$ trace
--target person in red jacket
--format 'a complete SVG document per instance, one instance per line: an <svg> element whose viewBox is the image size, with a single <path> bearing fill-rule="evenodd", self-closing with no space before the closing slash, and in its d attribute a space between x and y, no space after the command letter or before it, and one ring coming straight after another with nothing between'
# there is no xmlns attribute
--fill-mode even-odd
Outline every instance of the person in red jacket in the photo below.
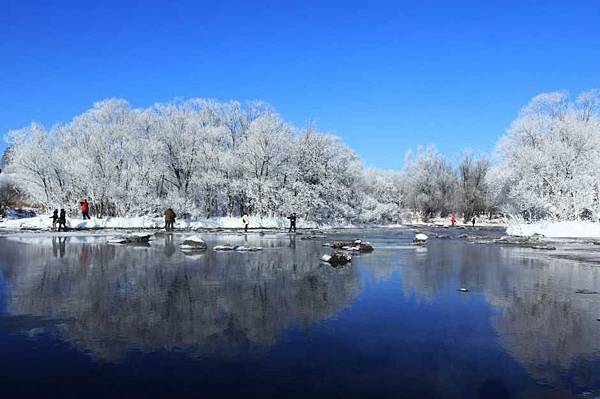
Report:
<svg viewBox="0 0 600 399"><path fill-rule="evenodd" d="M456 218L454 214L452 214L451 217L451 225L454 226L455 226L456 222Z"/></svg>
<svg viewBox="0 0 600 399"><path fill-rule="evenodd" d="M84 220L86 219L90 219L89 212L89 204L87 200L87 199L84 198L80 204L81 208L82 215Z"/></svg>

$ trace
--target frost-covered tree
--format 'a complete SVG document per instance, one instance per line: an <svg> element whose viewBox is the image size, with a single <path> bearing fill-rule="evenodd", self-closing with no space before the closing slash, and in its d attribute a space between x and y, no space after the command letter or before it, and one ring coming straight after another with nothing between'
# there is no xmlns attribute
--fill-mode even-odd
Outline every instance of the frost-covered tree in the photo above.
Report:
<svg viewBox="0 0 600 399"><path fill-rule="evenodd" d="M401 223L408 207L407 200L407 188L405 175L400 172L394 171L384 171L372 168L369 168L364 171L363 180L363 187L360 219L364 222L371 223Z"/></svg>
<svg viewBox="0 0 600 399"><path fill-rule="evenodd" d="M489 198L486 175L490 164L487 158L474 156L471 151L465 151L461 160L458 165L459 193L459 205L460 211L465 221L476 215L482 214L487 210Z"/></svg>
<svg viewBox="0 0 600 399"><path fill-rule="evenodd" d="M596 218L600 210L598 181L600 177L600 132L599 91L591 91L582 94L574 100L570 100L566 93L559 92L542 94L534 98L521 112L499 144L497 149L501 164L493 170L495 174L492 178L503 183L495 190L503 195L508 210L532 219L544 217L573 220L583 216Z"/></svg>
<svg viewBox="0 0 600 399"><path fill-rule="evenodd" d="M458 183L456 174L454 169L449 161L438 153L434 147L431 146L426 148L419 147L415 157L410 153L406 156L404 172L406 176L408 187L408 202L411 207L419 212L425 221L432 217L438 215L444 217L456 209L456 198Z"/></svg>

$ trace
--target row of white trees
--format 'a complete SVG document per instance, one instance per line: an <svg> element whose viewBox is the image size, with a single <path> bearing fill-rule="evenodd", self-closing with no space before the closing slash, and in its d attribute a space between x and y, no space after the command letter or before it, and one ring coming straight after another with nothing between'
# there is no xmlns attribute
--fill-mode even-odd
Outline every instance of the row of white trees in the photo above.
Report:
<svg viewBox="0 0 600 399"><path fill-rule="evenodd" d="M223 103L200 99L157 105L147 109L132 109L125 100L113 99L100 102L70 122L47 130L38 123L9 133L10 148L6 158L8 172L34 204L43 208L67 207L74 210L82 197L90 198L96 215L134 215L159 213L166 207L173 207L179 214L205 217L238 215L245 211L261 216L281 216L294 211L304 218L319 221L390 223L406 221L418 213L423 219L455 213L466 218L494 211L521 215L532 218L545 217L568 219L595 216L599 211L598 175L600 171L600 124L598 91L583 93L573 102L563 93L542 94L526 106L499 143L494 161L467 150L458 162L451 162L432 147L418 149L416 154L408 153L402 171L385 171L364 167L355 153L334 136L318 132L311 126L299 130L285 122L268 104L260 103L240 104L236 102Z"/></svg>

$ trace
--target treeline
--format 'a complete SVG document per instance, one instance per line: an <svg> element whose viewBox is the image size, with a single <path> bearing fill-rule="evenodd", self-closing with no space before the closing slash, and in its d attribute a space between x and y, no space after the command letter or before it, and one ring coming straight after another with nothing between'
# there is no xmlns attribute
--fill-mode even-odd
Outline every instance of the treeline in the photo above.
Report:
<svg viewBox="0 0 600 399"><path fill-rule="evenodd" d="M337 137L319 132L312 126L299 129L285 122L269 105L262 103L219 102L199 99L156 105L147 109L134 109L124 100L112 99L96 103L91 109L66 124L47 129L37 123L9 133L10 147L6 155L7 170L19 189L37 206L46 209L69 206L74 211L81 197L91 199L96 214L100 216L158 214L168 205L181 215L204 217L240 215L244 211L263 216L281 216L294 211L304 218L321 222L397 223L412 219L416 212L423 219L455 213L465 218L497 211L529 217L574 218L597 213L597 176L600 151L597 92L587 92L571 103L565 95L555 93L538 96L522 111L498 146L497 157L494 161L467 150L457 162L451 162L432 147L418 149L416 153L407 155L402 171L384 171L365 167L355 153Z"/></svg>

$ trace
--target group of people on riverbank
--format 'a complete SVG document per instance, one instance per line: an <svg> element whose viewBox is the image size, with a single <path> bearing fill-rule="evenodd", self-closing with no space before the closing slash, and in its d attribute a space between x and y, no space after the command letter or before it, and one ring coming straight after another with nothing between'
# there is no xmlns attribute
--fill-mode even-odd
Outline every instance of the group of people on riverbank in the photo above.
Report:
<svg viewBox="0 0 600 399"><path fill-rule="evenodd" d="M174 229L174 225L176 217L176 215L172 208L169 208L164 211L165 229L167 231L171 231ZM290 224L288 232L296 232L296 226L297 216L295 212L286 217L290 222ZM244 227L244 232L248 232L248 230L250 223L250 218L247 212L242 213L242 223Z"/></svg>
<svg viewBox="0 0 600 399"><path fill-rule="evenodd" d="M454 227L456 225L457 219L455 215L453 213L450 217L450 221L452 226ZM474 214L471 219L472 226L475 227L476 220L476 216ZM465 222L466 224L466 220L465 218Z"/></svg>
<svg viewBox="0 0 600 399"><path fill-rule="evenodd" d="M60 208L60 213L58 209L54 210L52 215L50 218L52 221L52 231L67 231L66 220L66 213L65 209ZM80 203L80 209L84 220L88 220L91 219L89 215L90 208L89 203L85 197Z"/></svg>

